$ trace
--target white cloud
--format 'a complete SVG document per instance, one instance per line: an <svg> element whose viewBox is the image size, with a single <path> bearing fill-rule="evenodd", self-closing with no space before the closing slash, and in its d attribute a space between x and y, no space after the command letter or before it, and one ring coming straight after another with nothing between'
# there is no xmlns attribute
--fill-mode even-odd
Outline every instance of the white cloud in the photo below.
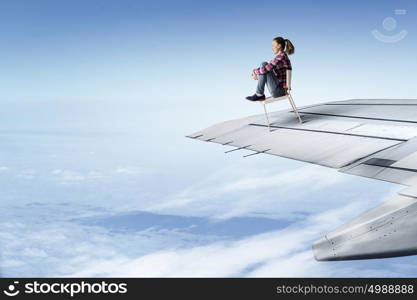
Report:
<svg viewBox="0 0 417 300"><path fill-rule="evenodd" d="M56 169L51 172L52 175L54 175L54 178L60 182L61 184L65 184L82 181L86 179L86 176L85 176L80 173L75 171L65 170Z"/></svg>
<svg viewBox="0 0 417 300"><path fill-rule="evenodd" d="M107 177L106 175L101 172L97 171L92 170L94 171L89 171L86 176L87 179L94 179L92 180L98 179L102 179Z"/></svg>
<svg viewBox="0 0 417 300"><path fill-rule="evenodd" d="M332 271L329 267L312 259L312 253L311 249L306 251L298 252L266 261L263 265L248 273L246 277L326 277L331 276Z"/></svg>
<svg viewBox="0 0 417 300"><path fill-rule="evenodd" d="M0 264L3 276L62 276L70 274L84 268L96 259L112 260L119 256L126 257L138 256L173 247L182 247L191 243L195 245L212 241L214 237L194 234L178 230L146 228L139 231L112 231L105 227L83 224L76 220L102 214L103 212L94 207L76 205L66 206L49 204L48 206L40 205L24 206L20 207L14 206L2 211L6 213L0 221L0 247L1 255Z"/></svg>
<svg viewBox="0 0 417 300"><path fill-rule="evenodd" d="M34 185L30 182L14 194L14 181L4 175L2 183L8 184L11 202L18 195L22 207L9 206L1 211L6 215L0 222L1 253L3 274L11 276L215 276L335 276L339 274L350 276L372 274L387 274L386 269L397 270L399 274L416 274L414 270L400 269L386 263L376 267L368 263L353 263L343 268L336 268L334 263L328 264L315 262L310 249L313 240L356 215L367 205L378 200L387 189L354 190L360 180L324 167L304 166L299 163L287 163L274 157L270 160L239 160L235 163L229 163L203 178L204 171L197 170L195 180L192 168L186 169L193 173L184 175L181 162L166 175L162 167L138 184L136 175L143 175L143 169L128 163L117 167L109 162L107 169L92 169L80 164L78 169L72 169L75 165L57 165L38 162L33 168L15 172L29 177L37 175L38 185ZM126 204L126 211L131 211L133 200L138 204L133 209L185 216L196 216L210 219L252 216L268 217L293 222L288 228L236 240L235 236L212 236L204 231L194 235L176 227L157 230L150 228L139 231L119 232L110 230L108 224L93 226L84 225L72 219L99 214L106 215ZM60 183L79 184L80 189L70 189L59 187ZM166 185L172 183L169 189L173 194L165 192ZM55 200L62 200L62 205L54 205ZM24 201L32 205L28 207L23 206ZM41 193L33 187L41 186ZM362 191L364 199L357 199ZM109 195L115 198L103 201ZM335 209L345 206L344 210Z"/></svg>
<svg viewBox="0 0 417 300"><path fill-rule="evenodd" d="M141 169L134 167L124 167L122 168L118 168L115 170L102 171L92 170L82 172L78 171L70 170L55 169L50 172L51 175L53 175L53 178L62 184L68 184L80 182L87 180L101 180L111 178L115 176L126 175L131 176L135 175L139 175L143 173Z"/></svg>
<svg viewBox="0 0 417 300"><path fill-rule="evenodd" d="M115 257L111 260L97 260L85 268L70 275L77 277L91 276L130 277L237 277L241 276L258 277L314 277L337 276L341 274L348 276L364 276L375 273L373 267L366 267L367 262L352 262L349 267L342 268L335 266L337 263L315 261L311 248L311 243L320 236L323 232L340 225L342 219L357 213L359 201L353 204L349 204L344 207L313 216L298 224L294 224L285 229L262 234L235 241L218 242L203 246L156 252L133 259L120 256ZM388 275L395 276L395 272L384 270L384 264L379 269L379 276Z"/></svg>
<svg viewBox="0 0 417 300"><path fill-rule="evenodd" d="M186 276L198 277L247 276L252 277L275 276L371 276L375 274L386 276L400 276L406 274L416 274L416 270L407 269L385 261L376 266L369 262L350 262L342 267L336 263L315 262L311 248L312 242L334 228L358 215L368 204L379 200L366 195L347 204L334 206L328 211L323 207L320 212L313 213L294 222L287 228L240 239L212 237L205 233L193 234L182 232L176 228L157 230L150 228L137 232L115 232L103 227L82 225L71 219L91 214L97 209L86 206L32 205L30 211L23 206L18 212L9 211L10 216L2 220L0 236L3 242L2 251L3 260L1 264L9 276L155 276L171 277ZM15 214L22 215L19 220L12 219ZM321 201L329 206L329 198ZM48 264L48 270L41 267Z"/></svg>
<svg viewBox="0 0 417 300"><path fill-rule="evenodd" d="M315 184L309 187L316 190L339 183L347 178L334 172L336 171L323 170L322 167L308 165L306 166L276 174L268 174L256 177L254 176L247 176L235 182L225 184L218 188L217 192L222 194L225 193L235 192L258 189L268 188L272 186L279 186L282 191L282 189L289 190L300 187L300 186L305 187L305 183L315 182Z"/></svg>
<svg viewBox="0 0 417 300"><path fill-rule="evenodd" d="M309 195L313 195L321 190L343 184L352 178L347 175L341 174L334 170L317 166L304 166L279 172L272 167L262 169L250 164L246 165L242 163L220 170L180 192L154 204L142 209L163 213L193 216L205 216L223 219L240 216L246 216L255 213L277 218L286 215L290 217L294 211L299 211L309 207L315 210L314 206L304 204L310 201ZM301 201L297 205L295 201Z"/></svg>
<svg viewBox="0 0 417 300"><path fill-rule="evenodd" d="M48 256L46 252L43 250L38 248L34 248L30 247L31 248L25 248L22 253L23 256L34 257L39 257L44 258Z"/></svg>
<svg viewBox="0 0 417 300"><path fill-rule="evenodd" d="M114 171L116 174L131 175L139 175L143 173L143 171L141 168L130 166L131 167L127 166L128 167L124 166L126 167L119 167Z"/></svg>
<svg viewBox="0 0 417 300"><path fill-rule="evenodd" d="M1 166L0 169L0 173L5 172L7 172L9 169L9 167L3 166Z"/></svg>
<svg viewBox="0 0 417 300"><path fill-rule="evenodd" d="M33 179L35 177L36 171L33 169L26 169L24 170L23 170L16 175L17 178L28 179Z"/></svg>

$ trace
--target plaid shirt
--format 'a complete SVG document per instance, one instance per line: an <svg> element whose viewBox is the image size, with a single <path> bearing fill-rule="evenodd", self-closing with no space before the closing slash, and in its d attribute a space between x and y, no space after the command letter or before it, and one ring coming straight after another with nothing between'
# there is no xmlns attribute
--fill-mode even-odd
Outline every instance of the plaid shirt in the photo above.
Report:
<svg viewBox="0 0 417 300"><path fill-rule="evenodd" d="M253 74L254 73L258 75L265 74L272 71L273 73L279 81L282 88L286 88L286 71L288 70L292 70L291 63L286 53L282 53L278 55L273 59L264 67L257 68L253 70Z"/></svg>

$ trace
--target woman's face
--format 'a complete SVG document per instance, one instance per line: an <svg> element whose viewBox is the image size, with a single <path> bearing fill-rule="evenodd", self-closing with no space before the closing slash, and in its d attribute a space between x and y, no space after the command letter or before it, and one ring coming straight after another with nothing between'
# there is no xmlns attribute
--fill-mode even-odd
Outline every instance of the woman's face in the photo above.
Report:
<svg viewBox="0 0 417 300"><path fill-rule="evenodd" d="M274 40L272 42L272 51L275 55L276 54L281 50L281 45L279 44Z"/></svg>

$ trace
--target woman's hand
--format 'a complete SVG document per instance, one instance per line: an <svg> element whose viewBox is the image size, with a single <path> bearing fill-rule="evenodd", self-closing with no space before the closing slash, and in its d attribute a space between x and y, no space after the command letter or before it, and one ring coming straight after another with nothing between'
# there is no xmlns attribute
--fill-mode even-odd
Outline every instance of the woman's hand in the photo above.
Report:
<svg viewBox="0 0 417 300"><path fill-rule="evenodd" d="M258 78L257 74L253 73L251 75L254 80L258 80Z"/></svg>

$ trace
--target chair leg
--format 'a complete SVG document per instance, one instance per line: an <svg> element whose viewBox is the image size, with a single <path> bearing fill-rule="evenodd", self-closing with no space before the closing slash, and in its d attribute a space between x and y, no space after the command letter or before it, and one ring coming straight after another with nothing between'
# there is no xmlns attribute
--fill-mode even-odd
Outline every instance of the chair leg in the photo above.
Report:
<svg viewBox="0 0 417 300"><path fill-rule="evenodd" d="M266 106L264 102L263 105L266 119L268 126L269 131L271 131L270 124L267 111L266 108Z"/></svg>
<svg viewBox="0 0 417 300"><path fill-rule="evenodd" d="M293 100L291 95L289 94L288 93L288 98L293 109L293 110L297 117L300 123L302 123L302 120L299 114L295 104Z"/></svg>

